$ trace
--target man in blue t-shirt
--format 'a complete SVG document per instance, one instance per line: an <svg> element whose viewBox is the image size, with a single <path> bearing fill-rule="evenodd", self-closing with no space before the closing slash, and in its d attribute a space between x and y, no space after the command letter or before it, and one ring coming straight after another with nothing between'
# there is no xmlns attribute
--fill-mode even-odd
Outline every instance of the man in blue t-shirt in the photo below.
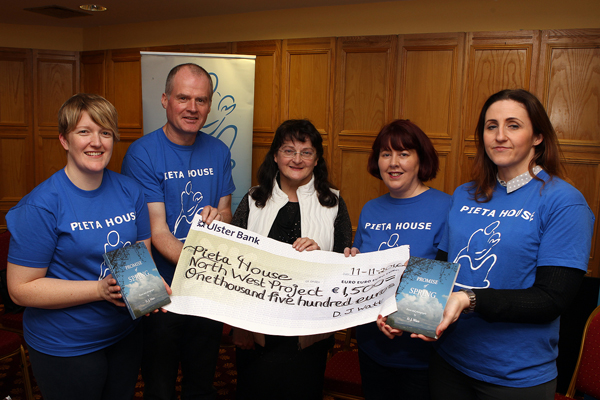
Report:
<svg viewBox="0 0 600 400"><path fill-rule="evenodd" d="M231 195L235 188L231 174L231 156L226 144L200 131L204 124L210 111L213 90L211 77L203 68L195 64L183 64L173 68L168 75L161 102L167 113L167 123L161 128L135 141L129 148L123 162L122 173L135 179L144 187L151 223L153 257L161 274L167 283L171 284L176 266L193 218L199 212L208 224L215 220L230 222L232 217L231 206ZM169 313L157 313L144 319L144 356L142 364L142 374L145 383L144 398L167 400L175 397L175 385L180 361L183 375L182 388L182 398L195 399L216 399L216 391L212 385L218 354L222 328L221 323L203 318Z"/></svg>

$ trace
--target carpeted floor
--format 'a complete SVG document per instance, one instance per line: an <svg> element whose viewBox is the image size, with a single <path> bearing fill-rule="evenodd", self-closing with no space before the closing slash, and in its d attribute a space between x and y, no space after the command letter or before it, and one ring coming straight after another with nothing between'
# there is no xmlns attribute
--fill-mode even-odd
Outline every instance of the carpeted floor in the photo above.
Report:
<svg viewBox="0 0 600 400"><path fill-rule="evenodd" d="M214 384L218 392L217 400L234 400L237 377L237 373L235 367L235 348L229 343L223 343L221 347L219 357ZM0 362L0 399L4 399L8 396L11 396L12 400L26 400L20 363L20 357L13 357ZM136 387L136 391L134 399L143 399L143 382L140 375ZM30 368L30 376L32 380L33 393L36 400L43 399L34 378ZM342 342L337 339L334 351L339 349ZM180 375L176 389L179 393L181 376ZM323 400L334 400L334 398L326 395Z"/></svg>

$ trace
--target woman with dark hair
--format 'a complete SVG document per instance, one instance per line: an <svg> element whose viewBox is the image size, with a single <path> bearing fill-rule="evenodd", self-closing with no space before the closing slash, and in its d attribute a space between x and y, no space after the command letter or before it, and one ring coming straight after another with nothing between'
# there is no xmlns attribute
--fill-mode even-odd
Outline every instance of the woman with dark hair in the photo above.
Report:
<svg viewBox="0 0 600 400"><path fill-rule="evenodd" d="M329 182L326 163L323 157L323 148L321 135L309 120L289 120L282 123L277 130L269 151L258 171L258 186L252 188L240 203L232 219L232 224L292 245L298 251L323 250L341 252L351 243L352 227L345 203ZM236 359L238 374L236 397L240 399L283 400L287 399L310 400L322 399L323 381L328 349L333 346L333 335L329 334L295 337L264 335L233 328L234 342L237 346Z"/></svg>
<svg viewBox="0 0 600 400"><path fill-rule="evenodd" d="M444 236L439 247L439 258L446 258L461 265L454 291L447 304L443 320L437 329L438 335L444 333L436 344L430 370L432 398L437 399L554 399L557 373L556 363L560 316L575 296L586 271L589 258L594 217L582 194L559 177L561 169L557 136L545 111L536 97L524 90L504 90L491 96L481 110L476 132L477 153L473 167L473 181L456 189Z"/></svg>
<svg viewBox="0 0 600 400"><path fill-rule="evenodd" d="M384 182L390 192L368 202L362 209L352 249L346 249L346 255L376 251L409 244L411 255L434 259L442 236L451 197L447 194L427 186L423 183L435 178L440 163L432 142L418 126L407 120L396 120L383 127L374 142L368 161L368 172ZM432 349L431 344L411 337L395 329L390 341L378 330L377 323L373 323L357 327L357 335L363 390L366 400L383 399L429 399L428 370Z"/></svg>

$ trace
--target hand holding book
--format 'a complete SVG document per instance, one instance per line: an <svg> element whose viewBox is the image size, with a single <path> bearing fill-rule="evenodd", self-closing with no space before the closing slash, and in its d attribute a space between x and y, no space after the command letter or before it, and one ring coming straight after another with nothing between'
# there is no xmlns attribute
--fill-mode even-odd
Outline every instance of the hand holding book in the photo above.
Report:
<svg viewBox="0 0 600 400"><path fill-rule="evenodd" d="M390 339L394 339L397 336L401 336L403 333L403 331L396 328L394 328L387 324L387 317L383 317L382 315L379 315L376 322L377 326L382 333L387 337Z"/></svg>
<svg viewBox="0 0 600 400"><path fill-rule="evenodd" d="M112 274L110 274L103 279L98 281L97 288L98 293L99 297L117 306L122 307L126 306L122 298L121 289L118 284L116 279L112 277Z"/></svg>
<svg viewBox="0 0 600 400"><path fill-rule="evenodd" d="M378 328L389 338L400 335L403 331L412 332L411 337L429 341L437 339L442 332L446 329L447 325L441 325L441 321L448 324L453 321L455 310L461 304L462 296L452 295L453 286L459 269L459 264L416 257L411 257L403 275L396 294L397 312L391 314L386 318L380 317L377 321ZM450 308L447 308L447 303L450 303ZM447 315L451 315L450 322Z"/></svg>
<svg viewBox="0 0 600 400"><path fill-rule="evenodd" d="M163 280L165 279L161 277L162 281L164 285L166 291L169 296L172 294L172 290L168 284ZM156 313L160 312L159 311L164 313L168 312L167 310L162 307L160 307L151 312L152 314ZM151 314L149 313L144 316L148 316Z"/></svg>
<svg viewBox="0 0 600 400"><path fill-rule="evenodd" d="M458 319L465 309L469 308L470 302L468 296L463 292L453 292L446 304L442 320L436 329L436 336L439 338L448 327ZM388 338L393 339L394 337L402 335L403 331L396 328L394 328L387 324L387 317L379 315L376 322L379 329ZM426 336L425 335L412 333L410 337L421 339L425 341L436 341L437 339Z"/></svg>
<svg viewBox="0 0 600 400"><path fill-rule="evenodd" d="M107 286L103 297L119 306L123 306L116 299L121 299L127 307L133 319L155 312L163 306L170 303L171 290L160 275L144 243L140 242L103 254L105 261L112 274L105 278ZM115 285L110 284L115 279Z"/></svg>

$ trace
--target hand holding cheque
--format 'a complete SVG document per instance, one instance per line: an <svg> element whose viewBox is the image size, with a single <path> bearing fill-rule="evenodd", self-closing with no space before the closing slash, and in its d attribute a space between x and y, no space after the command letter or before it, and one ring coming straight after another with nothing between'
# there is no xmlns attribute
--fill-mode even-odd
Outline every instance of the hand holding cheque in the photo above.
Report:
<svg viewBox="0 0 600 400"><path fill-rule="evenodd" d="M396 310L395 293L409 258L408 246L347 258L342 254L321 251L297 252L291 246L234 226L215 221L206 226L196 215L179 260L172 285L172 303L164 308L175 313L202 316L255 332L287 336L315 334L334 331L376 320L378 315L388 315Z"/></svg>

